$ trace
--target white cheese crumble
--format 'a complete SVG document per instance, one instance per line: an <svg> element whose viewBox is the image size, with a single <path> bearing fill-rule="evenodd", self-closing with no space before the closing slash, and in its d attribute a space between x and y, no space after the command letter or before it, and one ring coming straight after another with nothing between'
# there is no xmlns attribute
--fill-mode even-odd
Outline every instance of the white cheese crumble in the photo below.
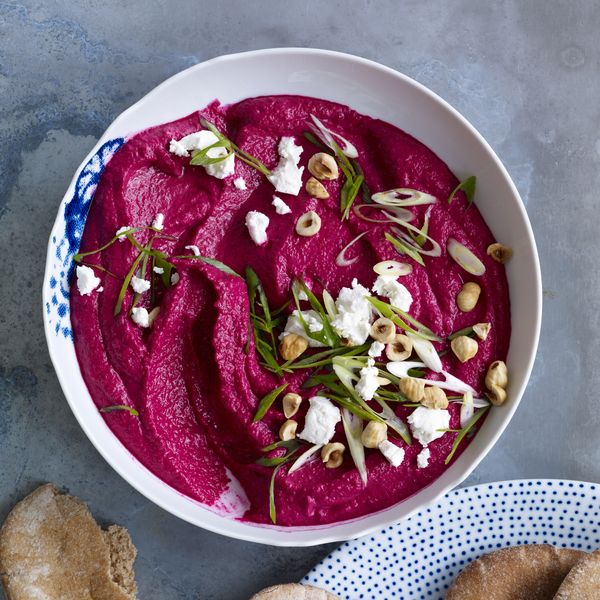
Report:
<svg viewBox="0 0 600 600"><path fill-rule="evenodd" d="M131 280L130 284L134 291L139 294L143 294L150 289L151 285L150 281L138 277L134 275Z"/></svg>
<svg viewBox="0 0 600 600"><path fill-rule="evenodd" d="M373 292L389 299L391 305L396 307L405 312L408 312L412 304L413 300L412 296L408 289L402 284L397 281L395 277L387 275L380 275L377 278L372 287Z"/></svg>
<svg viewBox="0 0 600 600"><path fill-rule="evenodd" d="M119 238L118 240L119 242L123 242L126 238L124 234L124 232L128 231L133 228L127 226L122 226L124 227L120 227L115 233L115 236Z"/></svg>
<svg viewBox="0 0 600 600"><path fill-rule="evenodd" d="M365 400L368 401L372 400L379 385L378 374L379 373L378 369L374 366L375 362L373 358L369 358L367 362L367 366L360 370L360 378L355 387L356 392Z"/></svg>
<svg viewBox="0 0 600 600"><path fill-rule="evenodd" d="M433 409L421 406L408 416L408 420L413 436L422 446L426 446L431 442L442 437L446 431L439 431L448 429L450 424L450 415L448 410L440 409Z"/></svg>
<svg viewBox="0 0 600 600"><path fill-rule="evenodd" d="M280 336L280 340L287 334L293 333L302 337L308 341L309 347L323 347L323 344L309 337L306 332L300 320L298 311L294 310L292 314L289 316L285 326L284 331ZM311 332L316 333L323 329L323 324L319 314L312 309L301 312L302 317Z"/></svg>
<svg viewBox="0 0 600 600"><path fill-rule="evenodd" d="M396 468L400 466L404 460L405 454L405 450L397 446L388 440L385 440L380 443L378 447L381 452L391 465Z"/></svg>
<svg viewBox="0 0 600 600"><path fill-rule="evenodd" d="M353 345L360 345L364 343L369 335L371 326L372 306L365 298L370 295L368 289L361 285L354 278L351 288L342 288L335 303L338 314L332 321L332 325L340 337L346 338Z"/></svg>
<svg viewBox="0 0 600 600"><path fill-rule="evenodd" d="M77 287L80 295L91 295L91 292L95 290L99 286L101 282L100 278L96 277L92 268L85 266L77 266L76 270L77 280Z"/></svg>
<svg viewBox="0 0 600 600"><path fill-rule="evenodd" d="M216 143L218 139L214 133L208 130L202 130L188 135L178 140L171 140L169 148L170 152L181 157L188 157L191 151L198 150L202 150ZM204 167L208 174L217 178L222 179L234 173L235 167L235 157L233 153L225 159L219 162ZM217 147L208 150L207 155L210 158L217 158L227 155L227 149L222 147Z"/></svg>
<svg viewBox="0 0 600 600"><path fill-rule="evenodd" d="M422 469L428 467L429 463L430 456L430 452L429 448L425 447L417 456L417 464L418 468Z"/></svg>
<svg viewBox="0 0 600 600"><path fill-rule="evenodd" d="M298 437L312 444L324 445L330 441L335 433L335 426L341 419L341 415L339 410L328 398L317 396L309 399L310 406L305 417L305 422L303 431L297 435Z"/></svg>
<svg viewBox="0 0 600 600"><path fill-rule="evenodd" d="M277 192L289 194L297 196L302 186L302 175L305 167L298 167L300 156L303 150L302 147L296 145L293 137L282 137L278 146L278 152L280 156L279 162L277 166L268 177L269 181L273 184Z"/></svg>
<svg viewBox="0 0 600 600"><path fill-rule="evenodd" d="M247 190L247 185L245 181L242 177L237 177L239 178L234 179L233 184L236 189L241 190Z"/></svg>
<svg viewBox="0 0 600 600"><path fill-rule="evenodd" d="M185 249L190 250L194 256L200 256L200 251L197 245L189 245L185 246Z"/></svg>
<svg viewBox="0 0 600 600"><path fill-rule="evenodd" d="M177 272L173 272L171 275L170 281L171 285L175 285L176 284L180 281L180 277L178 273Z"/></svg>
<svg viewBox="0 0 600 600"><path fill-rule="evenodd" d="M162 275L164 272L164 268L156 266L153 267L153 272L157 274Z"/></svg>
<svg viewBox="0 0 600 600"><path fill-rule="evenodd" d="M162 231L164 227L164 216L162 213L158 213L155 217L155 218L152 224L152 227L157 230Z"/></svg>
<svg viewBox="0 0 600 600"><path fill-rule="evenodd" d="M386 345L378 341L374 341L371 345L368 351L368 356L373 357L371 358L376 358L381 356Z"/></svg>
<svg viewBox="0 0 600 600"><path fill-rule="evenodd" d="M280 198L276 196L273 196L272 204L275 208L276 213L282 215L288 214L292 212L290 207Z"/></svg>
<svg viewBox="0 0 600 600"><path fill-rule="evenodd" d="M131 318L134 323L143 328L147 328L151 326L151 322L149 314L146 308L140 307L134 307L131 312Z"/></svg>
<svg viewBox="0 0 600 600"><path fill-rule="evenodd" d="M258 211L251 211L246 214L245 223L247 227L251 238L256 245L262 245L266 243L267 239L267 235L266 231L269 224L269 218L264 214Z"/></svg>

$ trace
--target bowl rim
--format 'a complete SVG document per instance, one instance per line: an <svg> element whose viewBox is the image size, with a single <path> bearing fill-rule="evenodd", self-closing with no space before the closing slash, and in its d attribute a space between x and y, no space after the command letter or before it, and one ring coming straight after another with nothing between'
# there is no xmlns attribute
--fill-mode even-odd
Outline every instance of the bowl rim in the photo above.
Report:
<svg viewBox="0 0 600 600"><path fill-rule="evenodd" d="M530 378L538 347L541 326L542 306L542 287L539 257L533 231L524 204L516 187L502 162L485 139L466 118L445 100L421 83L398 71L369 59L337 51L312 48L282 47L256 50L222 55L198 63L173 75L152 89L114 119L76 170L59 205L57 216L53 224L47 250L42 293L42 311L46 301L46 292L53 259L52 235L63 215L62 208L83 169L104 143L116 136L114 132L127 117L164 89L185 78L192 72L223 63L244 59L292 55L318 56L351 62L399 79L423 94L451 115L485 149L516 201L520 219L527 235L526 242L533 259L534 278L530 298L534 304L535 319L530 353L524 369L522 381L501 424L491 434L489 439L467 465L462 464L460 469L455 469L454 477L436 492L433 497L399 515L390 516L385 522L370 523L368 518L391 511L414 496L379 511L354 519L324 525L307 527L280 527L239 521L211 511L192 499L187 498L217 518L208 523L192 517L176 507L128 474L121 462L121 457L116 457L100 443L96 433L67 392L67 376L59 367L62 359L54 349L53 331L44 313L44 329L50 357L64 395L80 426L99 453L116 472L141 494L166 511L194 525L219 534L241 540L277 546L298 547L345 541L359 537L405 519L437 502L443 496L460 485L488 454L508 425L519 405ZM139 463L148 478L157 477L141 463ZM297 539L293 532L304 533L308 531L313 535ZM122 446L125 452L137 463L126 447ZM341 527L351 530L339 533ZM454 463L445 473L459 463ZM168 487L183 497L176 489Z"/></svg>

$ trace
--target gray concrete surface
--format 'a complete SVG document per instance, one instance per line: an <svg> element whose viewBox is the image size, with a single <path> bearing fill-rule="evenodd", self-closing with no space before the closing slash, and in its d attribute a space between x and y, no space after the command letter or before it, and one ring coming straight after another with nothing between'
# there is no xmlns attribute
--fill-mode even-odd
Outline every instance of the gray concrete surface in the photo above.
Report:
<svg viewBox="0 0 600 600"><path fill-rule="evenodd" d="M40 288L48 233L62 195L76 167L114 117L165 78L190 65L217 55L250 49L290 45L328 48L358 54L394 67L424 83L458 108L485 135L507 166L526 202L539 245L545 290L541 346L531 383L513 423L467 484L519 477L556 477L600 481L599 408L600 371L597 367L600 305L598 224L600 177L600 15L596 0L529 0L434 2L424 0L263 2L182 0L153 2L2 0L0 4L0 383L0 517L4 517L13 503L39 483L53 480L88 501L93 511L102 521L126 524L139 548L138 575L142 600L243 599L266 584L297 579L332 548L276 549L226 539L195 528L153 506L112 471L83 435L65 402L49 360L42 331Z"/></svg>

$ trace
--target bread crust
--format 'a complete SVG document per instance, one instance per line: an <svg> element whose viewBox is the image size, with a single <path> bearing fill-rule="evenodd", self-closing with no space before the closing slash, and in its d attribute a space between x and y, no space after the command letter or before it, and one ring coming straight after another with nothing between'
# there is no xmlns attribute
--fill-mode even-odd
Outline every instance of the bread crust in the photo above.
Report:
<svg viewBox="0 0 600 600"><path fill-rule="evenodd" d="M553 597L562 582L573 566L585 553L577 550L559 549L552 546L544 545L528 545L502 549L483 556L470 564L461 572L447 592L446 600L524 600L547 600Z"/></svg>
<svg viewBox="0 0 600 600"><path fill-rule="evenodd" d="M0 571L3 585L9 600L35 600L40 597L46 600L135 600L135 583L128 589L121 586L113 577L111 569L111 549L102 530L96 523L85 504L73 496L63 494L51 483L38 488L15 506L6 519L0 530Z"/></svg>
<svg viewBox="0 0 600 600"><path fill-rule="evenodd" d="M572 568L562 583L558 591L554 597L554 600L597 600L600 596L600 549L590 554L583 556Z"/></svg>
<svg viewBox="0 0 600 600"><path fill-rule="evenodd" d="M293 583L272 586L261 591L252 596L251 600L340 600L339 597L325 590L308 585Z"/></svg>

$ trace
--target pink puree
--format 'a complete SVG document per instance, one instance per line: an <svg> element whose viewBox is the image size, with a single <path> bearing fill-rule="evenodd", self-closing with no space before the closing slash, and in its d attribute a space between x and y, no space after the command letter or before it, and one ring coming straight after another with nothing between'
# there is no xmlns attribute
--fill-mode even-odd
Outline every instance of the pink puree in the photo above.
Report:
<svg viewBox="0 0 600 600"><path fill-rule="evenodd" d="M376 276L371 267L380 260L400 258L383 238L383 229L352 217L341 223L338 194L342 179L326 183L332 197L327 201L311 199L303 189L298 197L281 195L294 212L278 216L271 205L274 188L262 175L237 159L235 175L221 181L168 152L169 140L199 130L199 113L211 120L234 141L272 169L278 162L277 145L282 135L292 135L303 148L302 166L317 149L302 137L310 112L354 143L360 154L359 161L372 192L398 187L416 188L440 198L431 212L430 234L444 249L442 258L425 258L427 268L415 264L412 274L401 279L415 297L410 313L442 336L477 322L490 321L493 329L474 359L462 366L450 352L443 357L444 367L483 393L483 376L490 362L506 357L510 334L510 309L505 269L485 255L485 248L495 240L475 205L467 211L463 193L449 206L445 200L458 181L443 162L425 146L393 125L358 114L346 106L304 97L280 96L249 99L230 106L212 105L181 120L151 128L132 137L108 164L95 194L82 239L82 252L105 244L119 227L149 225L158 212L165 213L165 233L178 239L154 244L171 255L190 254L183 247L195 243L203 255L219 259L240 273L251 264L263 282L272 307L278 307L290 298L290 279L301 276L317 294L324 284L334 296L355 277L369 288ZM76 350L84 378L97 407L126 403L139 409L139 420L124 412L104 414L107 424L132 454L161 479L189 497L218 509L228 484L227 468L238 478L250 502L244 520L268 523L268 487L272 470L255 464L262 447L275 441L284 417L278 402L260 423L251 423L259 399L282 382L259 366L254 350L244 353L250 319L244 282L200 262L176 261L181 280L160 298L161 313L151 330L142 330L127 317L133 294L129 289L122 314L112 317L121 281L100 273L105 291L83 297L74 291L71 301ZM400 468L393 468L377 450L367 450L368 485L363 487L348 452L341 468L327 470L320 461L311 462L289 477L282 467L276 481L277 516L279 525L304 525L337 522L374 512L403 500L439 477L456 434L450 433L431 444L430 467L417 469L418 442L406 448L406 458ZM487 272L477 280L484 290L476 309L467 315L457 311L455 296L469 276L444 251L449 235L470 246L483 261ZM127 241L115 244L93 259L120 276L125 275L137 253ZM269 215L268 244L259 248L250 239L243 220L250 209ZM298 216L311 209L319 212L323 224L319 235L301 239L293 230ZM334 260L342 247L364 230L370 231L354 248L362 258L350 267L337 267ZM291 390L309 397L297 376L288 378ZM231 182L242 175L249 189L238 191ZM451 405L451 427L459 427L458 407ZM421 222L426 207L416 207L417 223ZM345 442L340 424L335 438ZM307 401L298 417L302 426ZM397 409L405 417L412 409Z"/></svg>

